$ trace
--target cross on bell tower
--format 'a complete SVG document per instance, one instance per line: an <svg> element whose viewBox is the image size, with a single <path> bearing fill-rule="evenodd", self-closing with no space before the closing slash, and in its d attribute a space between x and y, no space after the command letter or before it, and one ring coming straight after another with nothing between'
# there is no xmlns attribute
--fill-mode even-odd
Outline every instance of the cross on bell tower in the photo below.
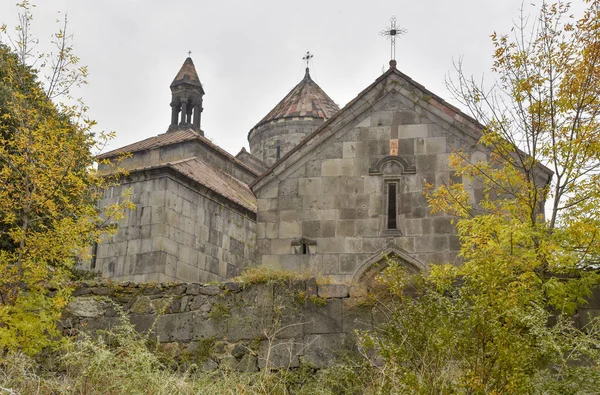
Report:
<svg viewBox="0 0 600 395"><path fill-rule="evenodd" d="M201 112L204 110L202 106L204 91L191 57L188 57L185 61L180 70L171 84L170 87L172 93L171 108L172 106L171 120L169 131L180 129L191 128L203 134L200 128Z"/></svg>

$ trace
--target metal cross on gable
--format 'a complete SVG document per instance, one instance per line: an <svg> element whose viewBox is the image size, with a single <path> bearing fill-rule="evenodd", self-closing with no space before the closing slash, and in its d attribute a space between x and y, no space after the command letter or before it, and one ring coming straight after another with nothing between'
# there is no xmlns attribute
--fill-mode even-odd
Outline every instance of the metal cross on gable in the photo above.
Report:
<svg viewBox="0 0 600 395"><path fill-rule="evenodd" d="M191 57L191 53L192 53L190 49L188 52L188 57Z"/></svg>
<svg viewBox="0 0 600 395"><path fill-rule="evenodd" d="M309 51L307 51L305 56L302 59L306 61L307 65L307 69L309 67L309 63L310 59L312 59L314 55L312 53L311 55Z"/></svg>
<svg viewBox="0 0 600 395"><path fill-rule="evenodd" d="M402 35L408 32L406 28L400 28L395 25L397 20L395 16L392 16L390 22L390 26L385 29L379 33L381 36L385 36L391 38L391 60L395 60L395 40L397 35Z"/></svg>

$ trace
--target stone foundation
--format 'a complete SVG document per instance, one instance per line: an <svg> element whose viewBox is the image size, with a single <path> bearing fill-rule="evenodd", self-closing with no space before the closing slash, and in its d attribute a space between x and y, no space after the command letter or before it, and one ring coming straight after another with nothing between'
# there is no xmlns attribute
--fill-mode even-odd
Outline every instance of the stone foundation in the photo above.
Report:
<svg viewBox="0 0 600 395"><path fill-rule="evenodd" d="M83 283L75 292L62 320L65 333L76 334L83 330L91 334L100 329L109 329L117 325L123 312L138 331L149 333L150 339L157 341L163 350L170 352L178 362L185 364L196 363L201 369L210 370L220 368L248 371L297 367L304 363L317 368L328 365L339 356L355 349L355 329L371 329L381 316L363 301L349 297L347 286L334 284L317 285L315 280L293 280L251 285L231 282L218 285L186 284L162 284L154 285L127 283L116 284Z"/></svg>

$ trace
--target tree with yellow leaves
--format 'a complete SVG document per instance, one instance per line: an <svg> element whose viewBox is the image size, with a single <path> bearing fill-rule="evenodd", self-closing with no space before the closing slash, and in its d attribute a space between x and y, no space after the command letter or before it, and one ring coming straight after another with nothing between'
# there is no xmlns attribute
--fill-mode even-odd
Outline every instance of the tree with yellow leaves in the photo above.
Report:
<svg viewBox="0 0 600 395"><path fill-rule="evenodd" d="M588 0L585 12L577 21L571 14L569 2L542 3L536 20L521 16L511 35L493 34L495 84L487 88L465 75L459 63L457 79L448 83L455 95L483 126L480 143L489 153L486 161L475 162L460 151L451 155L450 162L458 175L482 186L485 196L475 202L460 182L431 188L428 194L431 211L454 215L461 244L460 256L464 264L436 266L416 281L419 298L404 295L406 275L397 264L392 265L384 277L400 300L394 318L382 337L367 339L372 346L376 342L387 362L384 374L396 388L425 393L592 393L597 390L600 339L596 319L582 329L577 324L589 320L577 317L577 310L600 284L600 76L600 0Z"/></svg>
<svg viewBox="0 0 600 395"><path fill-rule="evenodd" d="M111 179L96 176L93 153L106 136L93 134L90 129L94 123L86 117L85 108L80 102L70 105L52 101L60 98L57 94L67 95L71 86L85 75L71 68L77 61L71 53L71 47L64 40L66 33L62 29L55 37L60 48L51 66L55 71L45 86L36 78L36 71L25 63L28 59L28 47L31 42L27 29L31 19L30 6L26 1L20 5L23 11L19 33L13 50L0 42L0 353L10 350L19 350L33 354L51 344L58 336L57 325L62 309L68 301L70 290L66 284L78 259L85 259L91 245L98 240L102 231L102 224L96 202ZM114 206L108 216L118 215L120 207Z"/></svg>

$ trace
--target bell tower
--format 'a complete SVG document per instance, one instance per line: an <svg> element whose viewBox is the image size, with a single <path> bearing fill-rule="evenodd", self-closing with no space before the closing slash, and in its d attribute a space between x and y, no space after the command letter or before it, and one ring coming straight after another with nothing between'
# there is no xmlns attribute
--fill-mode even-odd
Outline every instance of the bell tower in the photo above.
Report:
<svg viewBox="0 0 600 395"><path fill-rule="evenodd" d="M202 103L203 99L204 91L191 57L187 57L180 70L171 84L170 87L172 94L171 106L172 110L169 131L180 129L194 129L204 135L200 127L201 113L203 109Z"/></svg>

